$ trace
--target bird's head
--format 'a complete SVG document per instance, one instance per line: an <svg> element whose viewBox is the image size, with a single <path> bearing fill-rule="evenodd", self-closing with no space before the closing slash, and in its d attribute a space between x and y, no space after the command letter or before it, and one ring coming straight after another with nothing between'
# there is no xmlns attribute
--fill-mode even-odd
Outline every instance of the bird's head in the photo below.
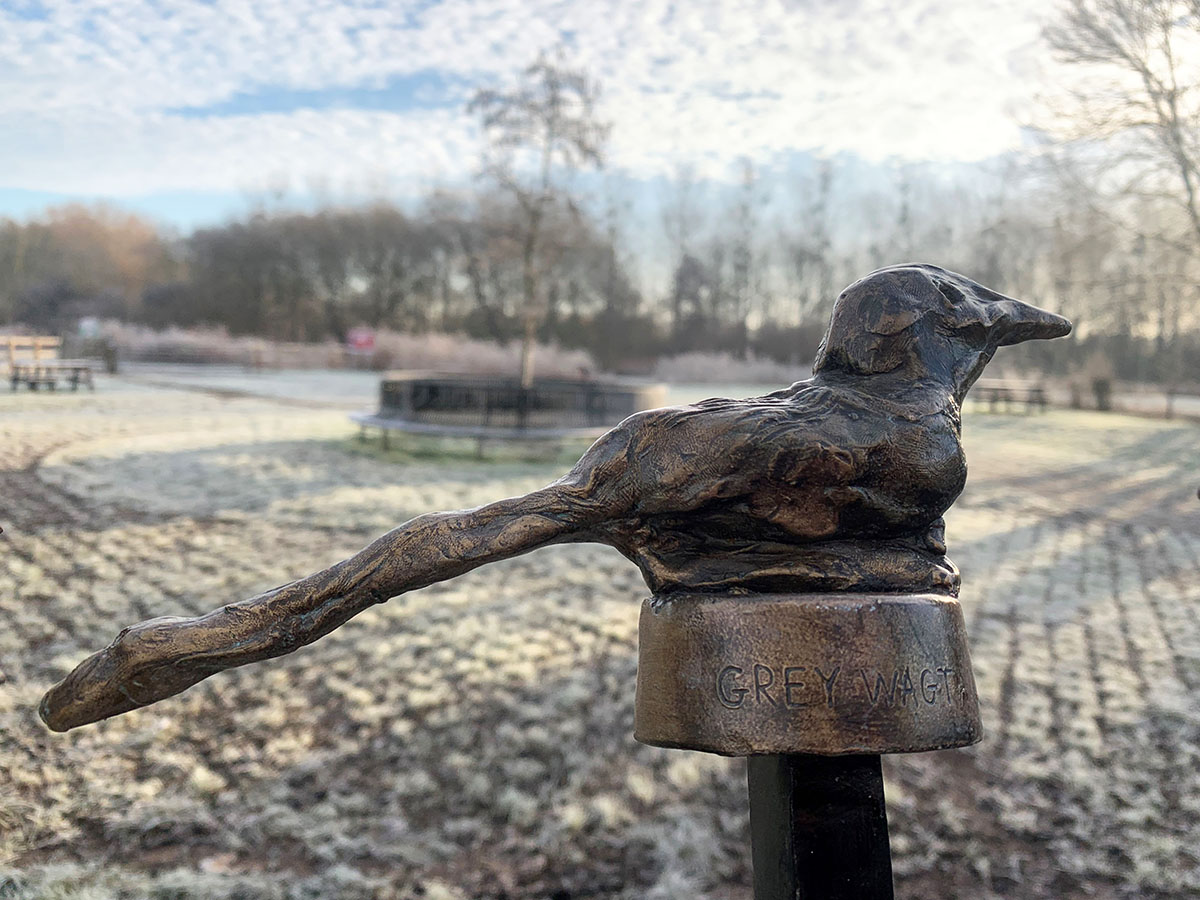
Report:
<svg viewBox="0 0 1200 900"><path fill-rule="evenodd" d="M836 299L832 320L818 352L813 373L836 372L861 376L903 371L915 380L935 379L951 386L960 401L999 347L1034 339L1047 339L1068 335L1072 326L1069 320L993 291L961 275L927 264L910 264L879 269L847 287Z"/></svg>

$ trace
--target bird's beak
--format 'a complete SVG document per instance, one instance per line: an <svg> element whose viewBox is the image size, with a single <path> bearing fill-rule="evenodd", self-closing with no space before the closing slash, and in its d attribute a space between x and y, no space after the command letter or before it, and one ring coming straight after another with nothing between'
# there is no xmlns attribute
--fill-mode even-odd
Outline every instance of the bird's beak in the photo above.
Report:
<svg viewBox="0 0 1200 900"><path fill-rule="evenodd" d="M1005 298L994 303L993 309L999 313L992 327L998 338L996 346L1006 346L1037 339L1050 339L1065 336L1072 331L1072 323L1063 317L1011 298Z"/></svg>

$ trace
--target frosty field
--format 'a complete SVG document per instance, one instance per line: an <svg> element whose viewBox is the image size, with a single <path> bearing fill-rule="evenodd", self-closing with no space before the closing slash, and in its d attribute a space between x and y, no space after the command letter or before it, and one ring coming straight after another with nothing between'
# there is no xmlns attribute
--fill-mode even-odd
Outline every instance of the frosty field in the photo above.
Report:
<svg viewBox="0 0 1200 900"><path fill-rule="evenodd" d="M349 555L382 531L422 511L467 507L528 490L559 475L565 464L379 453L360 446L347 419L343 385L308 407L279 396L253 398L106 378L94 394L0 393L0 888L0 897L183 900L250 898L749 900L749 858L743 762L642 746L632 740L638 603L646 591L635 569L613 550L585 545L549 548L377 606L316 644L285 658L221 674L170 701L61 736L45 730L34 711L43 691L123 626L152 615L195 614L298 577ZM884 760L899 898L1187 898L1200 891L1200 428L1193 425L1058 410L1039 417L969 414L963 427L972 475L948 522L949 553L963 571L963 598L987 736L969 749Z"/></svg>

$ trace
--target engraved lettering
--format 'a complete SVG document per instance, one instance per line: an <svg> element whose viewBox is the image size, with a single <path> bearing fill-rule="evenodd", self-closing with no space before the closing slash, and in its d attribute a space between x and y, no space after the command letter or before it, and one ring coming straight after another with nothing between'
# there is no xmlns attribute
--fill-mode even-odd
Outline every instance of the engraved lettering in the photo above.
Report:
<svg viewBox="0 0 1200 900"><path fill-rule="evenodd" d="M736 686L736 677L743 675L743 670L736 666L726 666L720 672L717 679L717 691L718 697L723 706L730 709L738 709L742 707L749 689Z"/></svg>
<svg viewBox="0 0 1200 900"><path fill-rule="evenodd" d="M907 666L904 671L903 680L901 683L901 704L906 706L910 695L915 699L916 689L911 678L910 671Z"/></svg>
<svg viewBox="0 0 1200 900"><path fill-rule="evenodd" d="M727 665L720 670L715 681L719 701L726 708L744 710L769 706L797 710L819 706L821 696L827 709L834 710L846 699L845 692L854 686L838 687L846 680L841 678L842 666L825 662L819 665L771 665L746 659L745 666ZM891 670L857 669L864 695L871 705L890 709L899 705L907 708L910 700L916 708L938 705L940 695L945 696L947 705L954 705L950 682L954 669L947 666L934 666L931 660L924 666L919 662ZM805 675L814 673L819 682Z"/></svg>
<svg viewBox="0 0 1200 900"><path fill-rule="evenodd" d="M953 705L953 701L949 685L949 674L954 670L950 667L941 666L936 668L936 672L940 674L945 688L945 694L947 705Z"/></svg>
<svg viewBox="0 0 1200 900"><path fill-rule="evenodd" d="M819 666L814 668L824 685L827 705L831 710L834 706L834 685L840 671L840 665L833 668L832 672L827 677Z"/></svg>
<svg viewBox="0 0 1200 900"><path fill-rule="evenodd" d="M753 668L755 691L755 698L756 702L761 703L764 698L773 706L777 706L777 702L769 693L767 689L774 683L774 673L771 667L755 664ZM762 675L766 675L766 681L762 680Z"/></svg>
<svg viewBox="0 0 1200 900"><path fill-rule="evenodd" d="M810 705L807 701L793 699L793 692L805 688L805 682L798 680L793 680L793 674L804 672L807 667L800 666L798 667L784 667L783 674L784 699L786 708L800 708Z"/></svg>
<svg viewBox="0 0 1200 900"><path fill-rule="evenodd" d="M920 676L920 684L922 697L926 703L931 705L936 702L937 692L941 686L935 677L932 671L928 669L923 669Z"/></svg>
<svg viewBox="0 0 1200 900"><path fill-rule="evenodd" d="M873 691L866 669L859 669L869 699L873 705L877 705L883 695L883 691L887 686L887 681L881 673L876 673L875 687ZM885 696L887 706L893 706L898 682L899 672L894 672L889 694Z"/></svg>

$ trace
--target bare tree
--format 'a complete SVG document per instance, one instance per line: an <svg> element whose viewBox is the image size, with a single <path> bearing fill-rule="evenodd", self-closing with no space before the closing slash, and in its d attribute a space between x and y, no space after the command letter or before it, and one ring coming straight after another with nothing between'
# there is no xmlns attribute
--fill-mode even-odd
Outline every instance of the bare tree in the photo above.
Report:
<svg viewBox="0 0 1200 900"><path fill-rule="evenodd" d="M831 225L831 199L834 171L831 162L822 160L812 181L805 181L797 185L799 212L792 221L780 229L785 280L789 294L795 298L795 322L806 323L821 305L831 300L834 279L833 272ZM823 311L816 318L824 319Z"/></svg>
<svg viewBox="0 0 1200 900"><path fill-rule="evenodd" d="M485 159L485 174L513 196L519 206L523 302L522 309L523 339L521 363L521 385L529 388L533 377L533 354L538 324L547 304L545 276L561 246L546 227L552 206L576 207L567 187L556 178L559 171L573 172L588 166L601 167L609 126L598 119L595 107L599 92L597 86L585 73L567 68L560 52L552 59L543 54L525 70L519 83L511 91L479 90L468 107L479 116L489 141Z"/></svg>
<svg viewBox="0 0 1200 900"><path fill-rule="evenodd" d="M671 286L667 298L670 310L671 332L677 348L689 321L699 315L700 304L697 295L697 290L701 282L707 283L708 277L703 265L692 253L696 230L702 219L701 207L702 203L694 170L689 165L678 165L660 200L661 221L668 244L668 261L672 268Z"/></svg>
<svg viewBox="0 0 1200 900"><path fill-rule="evenodd" d="M741 162L741 183L730 219L733 230L731 252L732 269L730 283L732 323L734 328L734 352L737 358L745 359L749 342L749 319L756 313L762 313L763 276L768 263L765 252L759 246L757 231L762 208L767 200L762 191L752 161L744 158Z"/></svg>
<svg viewBox="0 0 1200 900"><path fill-rule="evenodd" d="M1071 92L1072 103L1053 130L1060 139L1107 142L1109 150L1118 152L1117 167L1106 153L1105 166L1124 175L1120 191L1125 196L1153 200L1167 199L1181 207L1187 223L1189 243L1200 245L1200 69L1196 64L1200 32L1200 2L1196 0L1070 0L1060 20L1046 29L1046 37L1061 61L1079 70L1084 77Z"/></svg>

